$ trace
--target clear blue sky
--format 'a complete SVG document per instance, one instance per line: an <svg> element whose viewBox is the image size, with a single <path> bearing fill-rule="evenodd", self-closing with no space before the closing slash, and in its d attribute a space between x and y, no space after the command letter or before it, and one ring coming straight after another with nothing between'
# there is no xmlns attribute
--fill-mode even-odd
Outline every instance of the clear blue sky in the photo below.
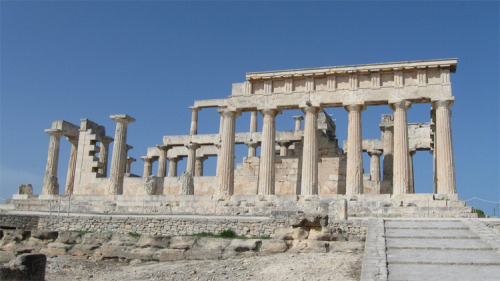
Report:
<svg viewBox="0 0 500 281"><path fill-rule="evenodd" d="M452 118L458 189L461 200L475 196L500 202L499 99L499 2L290 2L216 2L50 1L1 1L1 7L1 104L0 197L11 198L21 183L32 183L36 193L40 193L45 169L49 137L43 130L50 127L52 120L63 119L78 125L82 117L106 126L107 135L114 137L115 124L109 119L109 115L127 113L138 120L129 126L128 143L135 147L128 154L138 159L146 153L147 148L162 142L162 136L189 133L191 111L187 108L196 100L224 98L231 94L231 84L244 81L246 72L313 67L458 57L458 72L452 75L453 94L456 98ZM432 192L432 158L429 152L419 152L415 157L416 192ZM387 106L369 107L363 114L363 138L379 138L380 113L393 113ZM218 133L219 117L215 110L201 110L199 133ZM341 143L347 136L347 113L343 108L327 109L337 119L337 134ZM68 141L62 140L59 170L59 182L63 191L70 148ZM429 122L430 105L415 105L408 113L410 122ZM277 129L294 129L292 116L300 112L285 112L277 118ZM237 118L237 131L248 131L249 113ZM206 161L208 174L214 174L215 158ZM132 165L134 174L142 174L142 160ZM240 162L247 148L238 146L236 162ZM493 204L477 205L492 214ZM365 156L365 171L369 162Z"/></svg>

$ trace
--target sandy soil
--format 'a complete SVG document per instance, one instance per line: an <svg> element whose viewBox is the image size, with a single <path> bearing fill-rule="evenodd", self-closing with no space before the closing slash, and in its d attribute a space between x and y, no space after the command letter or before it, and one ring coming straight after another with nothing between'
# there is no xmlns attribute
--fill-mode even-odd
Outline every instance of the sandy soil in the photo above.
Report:
<svg viewBox="0 0 500 281"><path fill-rule="evenodd" d="M142 262L135 260L128 262L123 262L108 260L101 261L87 260L69 256L64 256L48 258L46 270L46 281L89 280L123 281L129 280L271 280L359 280L363 253L362 251L347 252L317 253L304 253L298 254L286 253L267 256L250 257L221 260L201 260L166 262Z"/></svg>

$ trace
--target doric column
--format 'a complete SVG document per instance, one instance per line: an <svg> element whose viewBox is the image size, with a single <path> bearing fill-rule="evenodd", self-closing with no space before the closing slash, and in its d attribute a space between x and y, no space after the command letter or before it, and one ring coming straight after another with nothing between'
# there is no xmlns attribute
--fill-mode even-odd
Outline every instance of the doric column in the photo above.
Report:
<svg viewBox="0 0 500 281"><path fill-rule="evenodd" d="M371 180L374 181L379 182L380 180L380 157L382 153L382 151L378 150L371 150L367 152L369 154L371 158L370 165L370 170Z"/></svg>
<svg viewBox="0 0 500 281"><path fill-rule="evenodd" d="M180 159L179 157L168 157L169 164L168 177L177 177L177 164Z"/></svg>
<svg viewBox="0 0 500 281"><path fill-rule="evenodd" d="M288 148L291 144L291 142L285 141L281 141L277 143L280 145L280 156L287 156L288 154Z"/></svg>
<svg viewBox="0 0 500 281"><path fill-rule="evenodd" d="M361 113L364 109L364 105L354 104L356 105L348 105L344 108L349 112L348 117L348 129L347 152L347 161L346 184L346 194L349 195L363 194L363 168L362 145L362 126Z"/></svg>
<svg viewBox="0 0 500 281"><path fill-rule="evenodd" d="M126 168L125 173L127 174L131 174L131 164L136 161L136 159L131 157L127 157L126 166Z"/></svg>
<svg viewBox="0 0 500 281"><path fill-rule="evenodd" d="M99 155L99 162L102 163L103 167L99 169L99 173L103 175L103 177L107 177L107 172L109 153L109 145L112 140L114 139L108 136L106 136L102 138L101 143Z"/></svg>
<svg viewBox="0 0 500 281"><path fill-rule="evenodd" d="M389 114L383 114L382 117L382 121L380 125L380 128L382 132L383 148L383 180L381 184L381 193L386 194L392 194L393 170L393 161L394 145L393 128L394 130L393 121L393 115Z"/></svg>
<svg viewBox="0 0 500 281"><path fill-rule="evenodd" d="M159 158L157 157L152 157L144 156L140 158L144 161L143 177L147 177L152 175L152 166L154 162Z"/></svg>
<svg viewBox="0 0 500 281"><path fill-rule="evenodd" d="M219 150L218 163L218 181L217 196L222 199L226 198L226 197L234 194L234 180L235 136L235 120L240 113L236 111L232 111L224 108L223 110L219 111L223 119L223 123L221 139L221 146Z"/></svg>
<svg viewBox="0 0 500 281"><path fill-rule="evenodd" d="M71 149L66 180L66 183L65 194L73 194L74 180L75 176L76 160L77 160L78 138L76 137L67 137L67 139L71 144Z"/></svg>
<svg viewBox="0 0 500 281"><path fill-rule="evenodd" d="M112 160L110 170L109 185L108 194L119 195L123 193L123 184L124 174L126 166L127 148L126 140L127 134L127 128L128 124L135 121L135 119L127 115L111 115L110 117L116 124L116 128L114 140Z"/></svg>
<svg viewBox="0 0 500 281"><path fill-rule="evenodd" d="M259 145L259 143L257 142L247 142L245 143L248 147L248 157L255 157L256 155L257 148Z"/></svg>
<svg viewBox="0 0 500 281"><path fill-rule="evenodd" d="M190 143L186 145L188 151L187 166L186 171L190 173L193 177L195 173L196 149L200 147L197 143Z"/></svg>
<svg viewBox="0 0 500 281"><path fill-rule="evenodd" d="M293 116L293 119L295 119L295 131L300 131L301 129L301 121L304 119L303 116Z"/></svg>
<svg viewBox="0 0 500 281"><path fill-rule="evenodd" d="M190 131L190 135L196 135L197 133L198 116L198 112L200 109L201 108L193 107L189 107L192 111L192 115Z"/></svg>
<svg viewBox="0 0 500 281"><path fill-rule="evenodd" d="M259 195L275 195L275 118L279 111L276 109L266 109L261 111L261 114L264 116L263 121L262 142L261 147L261 152L259 172L258 191Z"/></svg>
<svg viewBox="0 0 500 281"><path fill-rule="evenodd" d="M195 171L194 176L203 176L203 163L207 158L206 156L202 156L200 157L196 157L195 166Z"/></svg>
<svg viewBox="0 0 500 281"><path fill-rule="evenodd" d="M318 114L322 108L319 107L307 107L302 109L305 113L304 134L302 164L302 166L301 195L318 195L318 146L317 123Z"/></svg>
<svg viewBox="0 0 500 281"><path fill-rule="evenodd" d="M61 130L57 129L49 129L45 131L50 137L47 162L45 174L43 187L42 194L59 194L59 186L57 177L58 161L59 155L60 139L63 134Z"/></svg>
<svg viewBox="0 0 500 281"><path fill-rule="evenodd" d="M417 150L410 150L409 155L409 192L410 194L414 194L415 193L414 186L414 178L413 159L414 154L415 156L416 151Z"/></svg>
<svg viewBox="0 0 500 281"><path fill-rule="evenodd" d="M437 193L442 194L456 194L456 185L455 170L451 122L451 112L450 108L453 104L453 100L433 101L433 107L435 110L436 121L435 136L436 169L437 187Z"/></svg>
<svg viewBox="0 0 500 281"><path fill-rule="evenodd" d="M159 158L158 167L157 177L166 177L167 160L167 156L168 150L172 147L165 145L157 145L158 148L160 152Z"/></svg>
<svg viewBox="0 0 500 281"><path fill-rule="evenodd" d="M257 111L251 111L250 122L250 133L257 132Z"/></svg>
<svg viewBox="0 0 500 281"><path fill-rule="evenodd" d="M411 102L404 100L389 104L394 111L394 150L393 173L393 195L402 194L407 194L409 191L409 143L408 136L407 115L407 111L411 106Z"/></svg>

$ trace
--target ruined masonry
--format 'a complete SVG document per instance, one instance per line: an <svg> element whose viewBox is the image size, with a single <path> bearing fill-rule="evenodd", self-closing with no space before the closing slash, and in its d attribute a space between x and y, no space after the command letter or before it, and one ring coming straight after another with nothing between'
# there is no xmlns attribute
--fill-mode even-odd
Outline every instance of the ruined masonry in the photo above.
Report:
<svg viewBox="0 0 500 281"><path fill-rule="evenodd" d="M451 109L454 99L451 88L450 74L456 71L457 59L429 60L248 73L245 82L232 84L232 94L227 99L197 100L191 108L192 116L189 135L165 136L161 144L148 148L145 156L141 157L144 167L142 176L130 174L130 165L137 160L126 155L133 147L127 144L127 128L135 119L127 115L110 115L116 125L114 137L107 136L104 126L83 118L79 126L62 120L54 121L51 128L44 131L50 136L46 171L41 195L17 194L9 201L16 209L45 211L57 202L63 211L71 208L71 212L121 213L259 215L282 214L299 211L328 213L332 218L345 219L348 215L359 216L414 217L419 216L444 217L473 217L472 209L459 200L456 186L451 124ZM413 175L413 155L420 151L429 151L433 156L434 178L434 194L415 194ZM366 106L390 105L394 113L382 115L380 126L381 139L362 139L362 114ZM204 108L217 108L220 115L219 134L197 134L198 112ZM334 121L323 109L333 107L344 107L348 118L348 139L341 147L335 134L336 128ZM59 144L63 136L72 144L66 182L61 189L58 179ZM275 131L275 119L283 110L301 109L305 116L294 116L295 131ZM407 123L407 113L415 103L429 103L431 119L426 123ZM235 134L235 122L242 112L251 112L249 132ZM215 177L203 176L203 163L209 157L217 157L217 172ZM248 156L235 165L235 144L248 145ZM370 171L363 171L363 152L371 156ZM187 170L181 174L177 168L177 161L187 157ZM263 115L263 125L260 131L257 125L258 114ZM113 144L113 153L109 163L109 146ZM158 161L156 172L152 169L154 161ZM256 153L260 145L260 156Z"/></svg>

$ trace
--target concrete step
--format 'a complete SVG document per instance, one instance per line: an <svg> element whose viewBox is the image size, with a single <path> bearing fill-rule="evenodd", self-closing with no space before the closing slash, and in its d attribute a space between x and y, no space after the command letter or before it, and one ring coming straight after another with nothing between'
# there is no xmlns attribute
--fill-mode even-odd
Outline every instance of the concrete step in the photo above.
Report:
<svg viewBox="0 0 500 281"><path fill-rule="evenodd" d="M444 250L422 249L390 249L387 250L387 260L389 264L427 264L458 265L496 265L500 266L500 255L496 251L477 249L479 250Z"/></svg>
<svg viewBox="0 0 500 281"><path fill-rule="evenodd" d="M473 250L492 250L493 248L483 241L479 239L453 239L441 238L429 239L401 238L386 238L386 245L387 249L437 249L446 250L450 249Z"/></svg>
<svg viewBox="0 0 500 281"><path fill-rule="evenodd" d="M403 221L398 221L392 220L386 222L385 225L386 229L390 228L393 229L409 228L414 229L468 229L468 227L458 220L454 221L447 221L449 220L443 221L436 220L430 221L417 220Z"/></svg>
<svg viewBox="0 0 500 281"><path fill-rule="evenodd" d="M465 281L475 281L479 280L486 281L495 281L499 280L500 272L500 266L470 265L440 265L418 264L388 264L389 273L388 280L392 281L397 280L419 281L423 280L430 281L454 281L458 280Z"/></svg>
<svg viewBox="0 0 500 281"><path fill-rule="evenodd" d="M461 239L474 238L478 238L478 235L466 229L391 229L387 229L385 234L386 238L443 238L454 238Z"/></svg>

